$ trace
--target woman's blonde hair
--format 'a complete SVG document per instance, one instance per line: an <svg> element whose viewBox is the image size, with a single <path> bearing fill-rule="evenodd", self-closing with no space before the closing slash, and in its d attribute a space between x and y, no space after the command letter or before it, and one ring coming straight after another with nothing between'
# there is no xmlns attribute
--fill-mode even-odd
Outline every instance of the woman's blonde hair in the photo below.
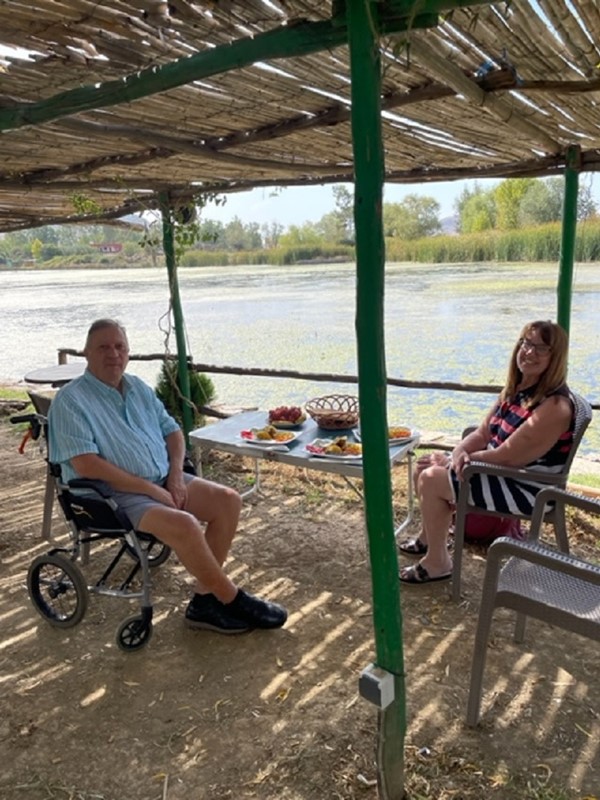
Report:
<svg viewBox="0 0 600 800"><path fill-rule="evenodd" d="M534 395L528 399L526 406L531 407L536 405L566 382L568 347L568 338L562 327L548 320L544 321L538 320L525 325L513 350L508 370L507 380L501 395L503 401L516 395L518 385L522 378L522 374L517 365L517 355L520 348L522 339L533 333L538 333L543 343L550 347L550 357L549 362L536 387Z"/></svg>

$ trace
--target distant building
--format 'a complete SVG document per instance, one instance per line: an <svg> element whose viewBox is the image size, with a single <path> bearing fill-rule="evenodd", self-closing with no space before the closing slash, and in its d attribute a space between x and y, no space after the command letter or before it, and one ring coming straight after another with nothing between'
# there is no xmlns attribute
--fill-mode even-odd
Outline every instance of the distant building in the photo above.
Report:
<svg viewBox="0 0 600 800"><path fill-rule="evenodd" d="M90 246L97 248L100 252L105 253L120 253L123 247L122 243L110 242L104 243L90 243Z"/></svg>

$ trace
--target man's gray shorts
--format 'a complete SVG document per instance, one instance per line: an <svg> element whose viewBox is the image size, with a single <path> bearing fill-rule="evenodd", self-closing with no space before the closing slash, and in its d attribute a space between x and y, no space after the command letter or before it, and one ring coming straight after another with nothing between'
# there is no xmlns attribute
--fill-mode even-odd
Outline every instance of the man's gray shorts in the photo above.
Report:
<svg viewBox="0 0 600 800"><path fill-rule="evenodd" d="M165 505L146 495L133 493L117 492L111 497L118 505L121 510L126 514L133 528L137 530L141 519L147 511L154 507ZM183 476L186 486L193 480L195 476L183 472Z"/></svg>

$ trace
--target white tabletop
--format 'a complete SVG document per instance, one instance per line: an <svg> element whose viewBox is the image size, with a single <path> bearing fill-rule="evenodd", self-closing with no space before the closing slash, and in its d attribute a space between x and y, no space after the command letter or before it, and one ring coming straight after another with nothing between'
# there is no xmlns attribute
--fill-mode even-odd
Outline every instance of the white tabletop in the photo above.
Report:
<svg viewBox="0 0 600 800"><path fill-rule="evenodd" d="M190 439L196 444L207 449L212 448L231 453L256 458L263 458L295 466L354 477L362 477L362 460L348 462L331 460L314 456L304 448L316 438L334 438L340 435L347 435L350 439L354 438L351 430L345 431L331 431L320 429L311 417L307 419L300 430L300 435L285 449L271 449L262 445L254 445L241 438L240 432L247 429L264 427L268 422L267 411L250 411L234 415L216 423L211 423L190 433ZM409 442L389 447L390 464L400 461L420 444L417 436Z"/></svg>
<svg viewBox="0 0 600 800"><path fill-rule="evenodd" d="M60 386L82 375L86 367L86 363L82 361L80 362L69 362L65 364L50 366L32 370L24 376L24 381L28 383L41 384L50 384L54 386Z"/></svg>

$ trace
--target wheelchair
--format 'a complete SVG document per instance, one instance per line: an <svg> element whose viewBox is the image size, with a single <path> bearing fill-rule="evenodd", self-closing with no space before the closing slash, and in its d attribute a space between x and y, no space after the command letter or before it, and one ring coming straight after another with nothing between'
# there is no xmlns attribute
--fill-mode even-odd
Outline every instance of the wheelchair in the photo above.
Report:
<svg viewBox="0 0 600 800"><path fill-rule="evenodd" d="M69 528L70 540L67 546L51 548L47 553L37 556L30 565L27 577L28 593L34 608L51 625L58 628L71 628L80 623L85 616L90 594L140 600L140 612L123 620L117 629L116 641L119 648L127 652L138 650L147 645L152 635L151 570L166 562L172 550L150 534L135 530L112 498L114 492L108 484L102 481L78 479L66 483L62 480L60 466L49 462L49 479L54 481L56 496ZM79 564L87 564L90 545L101 540L115 540L119 545L118 550L95 584L88 584ZM24 439L38 440L42 435L45 443L47 432L47 418L37 413L11 417L11 423L28 423L29 427ZM120 578L115 585L113 575L125 556L132 561L124 578ZM195 473L192 462L187 457L184 470ZM141 571L140 588L133 588L132 582Z"/></svg>

